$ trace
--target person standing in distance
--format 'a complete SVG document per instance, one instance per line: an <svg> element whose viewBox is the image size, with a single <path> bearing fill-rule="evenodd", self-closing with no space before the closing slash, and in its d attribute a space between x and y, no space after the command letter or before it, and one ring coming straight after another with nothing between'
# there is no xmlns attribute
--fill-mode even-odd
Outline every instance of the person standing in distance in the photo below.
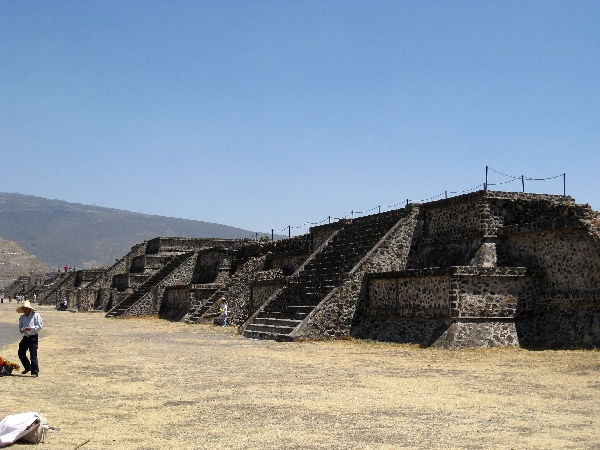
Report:
<svg viewBox="0 0 600 450"><path fill-rule="evenodd" d="M42 330L43 324L41 317L31 306L30 301L24 301L22 305L15 310L22 314L19 319L19 329L23 336L19 344L18 355L24 369L22 375L31 372L32 377L37 377L39 373L38 356L37 357L38 345L38 333ZM31 362L27 357L26 352L29 351Z"/></svg>
<svg viewBox="0 0 600 450"><path fill-rule="evenodd" d="M221 298L220 302L221 322L221 326L224 327L227 325L228 306L227 301L225 298Z"/></svg>

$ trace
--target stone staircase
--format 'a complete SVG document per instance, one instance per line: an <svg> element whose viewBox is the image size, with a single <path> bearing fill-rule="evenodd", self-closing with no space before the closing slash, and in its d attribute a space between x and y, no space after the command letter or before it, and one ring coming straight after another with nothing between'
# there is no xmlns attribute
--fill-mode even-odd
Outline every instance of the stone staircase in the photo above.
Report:
<svg viewBox="0 0 600 450"><path fill-rule="evenodd" d="M242 266L243 267L229 278L223 287L219 289L208 299L198 305L190 311L190 316L186 321L190 323L199 323L204 315L212 309L221 297L237 297L241 296L241 292L245 287L249 286L251 281L254 277L256 272L260 270L264 267L265 256L257 258L253 258Z"/></svg>
<svg viewBox="0 0 600 450"><path fill-rule="evenodd" d="M197 306L193 311L190 316L186 321L190 323L198 323L202 317L225 293L226 289L224 287L219 289L208 299Z"/></svg>
<svg viewBox="0 0 600 450"><path fill-rule="evenodd" d="M137 290L108 312L105 317L118 317L122 315L140 300L169 275L178 267L190 258L195 252L187 252L174 257L149 279Z"/></svg>
<svg viewBox="0 0 600 450"><path fill-rule="evenodd" d="M347 275L405 214L404 210L395 210L384 213L358 218L348 222L318 253L314 254L271 301L252 318L244 330L244 337L262 339L272 339L280 341L293 340L290 334L325 297L345 280Z"/></svg>
<svg viewBox="0 0 600 450"><path fill-rule="evenodd" d="M38 297L38 304L57 304L61 299L62 301L63 288L67 287L76 277L76 272L63 272L61 273L57 273L54 278L54 282L51 287L44 287L41 291Z"/></svg>

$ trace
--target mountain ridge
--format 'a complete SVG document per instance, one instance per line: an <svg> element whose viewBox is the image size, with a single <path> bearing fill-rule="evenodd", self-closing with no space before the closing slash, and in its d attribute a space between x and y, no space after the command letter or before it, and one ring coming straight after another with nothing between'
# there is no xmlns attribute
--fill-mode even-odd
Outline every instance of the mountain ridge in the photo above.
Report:
<svg viewBox="0 0 600 450"><path fill-rule="evenodd" d="M35 255L52 268L65 265L87 268L98 266L112 265L116 259L126 254L133 245L158 236L201 238L252 238L257 233L236 227L208 222L146 214L92 205L86 205L16 193L0 193L0 237L15 242L28 253ZM258 233L259 237L268 233Z"/></svg>

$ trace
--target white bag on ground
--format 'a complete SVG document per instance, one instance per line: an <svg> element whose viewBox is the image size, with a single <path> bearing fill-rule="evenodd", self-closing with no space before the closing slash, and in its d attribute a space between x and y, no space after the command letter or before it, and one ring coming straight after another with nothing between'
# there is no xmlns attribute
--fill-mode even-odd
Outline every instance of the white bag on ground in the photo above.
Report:
<svg viewBox="0 0 600 450"><path fill-rule="evenodd" d="M0 423L0 447L5 447L10 445L19 440L37 444L44 441L46 432L49 427L48 422L37 412L24 413L6 416Z"/></svg>

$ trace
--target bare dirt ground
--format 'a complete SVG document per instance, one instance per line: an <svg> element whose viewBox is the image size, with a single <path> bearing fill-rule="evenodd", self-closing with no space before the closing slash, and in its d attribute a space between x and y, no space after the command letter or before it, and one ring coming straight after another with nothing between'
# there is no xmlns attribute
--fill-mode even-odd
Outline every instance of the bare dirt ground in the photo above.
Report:
<svg viewBox="0 0 600 450"><path fill-rule="evenodd" d="M154 318L130 319L105 319L102 314L59 312L45 306L38 308L46 325L40 340L40 378L16 375L0 378L0 416L38 410L60 431L50 431L47 442L34 448L45 449L72 449L89 439L82 449L333 449L451 448L480 449L600 448L600 351L532 351L513 349L450 351L356 341L281 343L243 339L231 328L172 323ZM14 303L0 305L0 323L15 326L18 319ZM17 361L17 341L0 348L0 356Z"/></svg>

